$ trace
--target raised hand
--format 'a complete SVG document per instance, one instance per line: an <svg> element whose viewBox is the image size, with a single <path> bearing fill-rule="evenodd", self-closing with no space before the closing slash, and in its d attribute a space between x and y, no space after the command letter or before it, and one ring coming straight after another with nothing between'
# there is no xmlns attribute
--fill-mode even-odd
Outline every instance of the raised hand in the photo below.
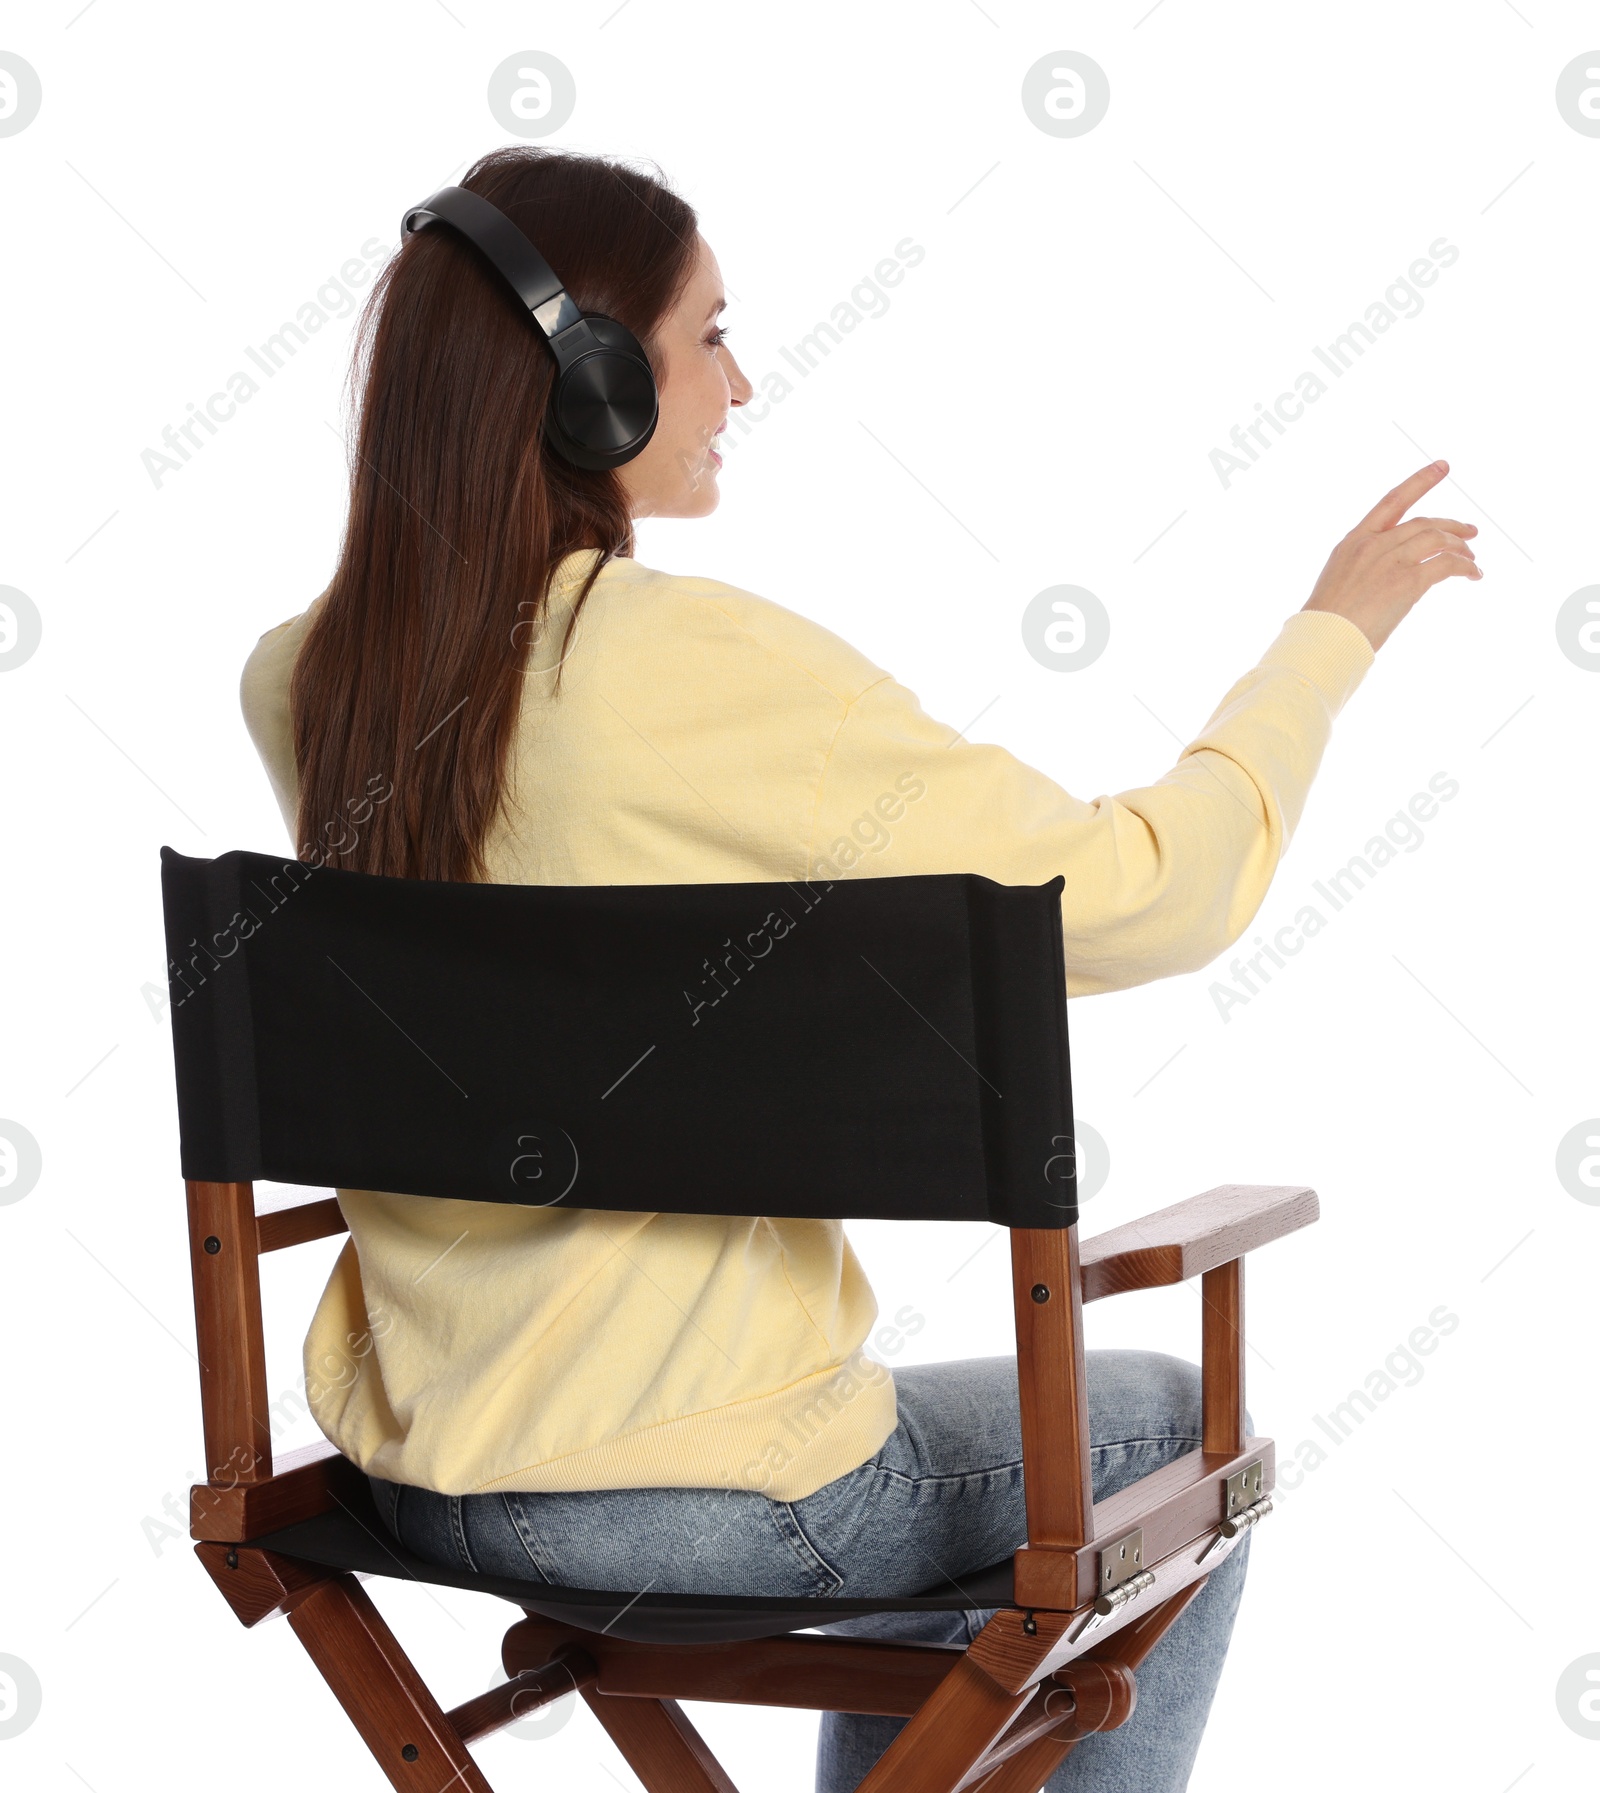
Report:
<svg viewBox="0 0 1600 1793"><path fill-rule="evenodd" d="M1402 522L1403 514L1448 473L1448 463L1439 460L1419 470L1385 495L1334 548L1304 609L1329 611L1346 617L1362 629L1376 651L1427 589L1450 576L1483 577L1467 538L1478 533L1476 525L1443 518L1415 518Z"/></svg>

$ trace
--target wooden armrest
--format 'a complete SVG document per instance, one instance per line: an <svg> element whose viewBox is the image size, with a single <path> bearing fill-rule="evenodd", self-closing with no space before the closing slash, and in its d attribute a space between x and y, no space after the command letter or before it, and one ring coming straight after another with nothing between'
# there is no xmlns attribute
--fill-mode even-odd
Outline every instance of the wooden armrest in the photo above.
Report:
<svg viewBox="0 0 1600 1793"><path fill-rule="evenodd" d="M1178 1283L1219 1267L1264 1244L1314 1222L1320 1216L1317 1192L1307 1187L1223 1185L1092 1238L1080 1247L1083 1302L1123 1292Z"/></svg>

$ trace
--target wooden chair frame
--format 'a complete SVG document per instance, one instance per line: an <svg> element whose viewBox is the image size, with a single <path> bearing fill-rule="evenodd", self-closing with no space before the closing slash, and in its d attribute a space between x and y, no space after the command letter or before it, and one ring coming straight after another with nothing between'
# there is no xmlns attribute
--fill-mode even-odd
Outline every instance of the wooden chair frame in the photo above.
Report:
<svg viewBox="0 0 1600 1793"><path fill-rule="evenodd" d="M644 1644L554 1621L529 1608L503 1641L504 1684L448 1712L436 1703L356 1576L252 1544L282 1528L336 1509L360 1472L325 1443L273 1460L258 1267L260 1255L346 1230L334 1198L257 1208L251 1183L187 1182L208 1482L192 1488L192 1533L199 1558L245 1626L284 1613L394 1787L408 1793L492 1793L469 1744L577 1688L650 1793L736 1793L677 1702L703 1700L904 1716L909 1722L862 1784L864 1793L1036 1793L1079 1738L1123 1723L1134 1706L1137 1668L1243 1533L1271 1508L1273 1441L1245 1435L1243 1256L1319 1217L1317 1195L1306 1187L1221 1186L1079 1245L1077 1229L1010 1229L1028 1542L1014 1554L1014 1597L966 1648L792 1634L730 1644ZM1194 1450L1100 1503L1092 1500L1082 1310L1085 1302L1198 1277L1202 1296L1203 1442Z"/></svg>

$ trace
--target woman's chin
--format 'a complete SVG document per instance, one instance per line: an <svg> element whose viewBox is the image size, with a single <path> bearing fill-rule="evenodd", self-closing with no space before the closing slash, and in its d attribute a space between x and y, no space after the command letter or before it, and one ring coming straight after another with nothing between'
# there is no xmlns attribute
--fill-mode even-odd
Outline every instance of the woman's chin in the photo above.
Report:
<svg viewBox="0 0 1600 1793"><path fill-rule="evenodd" d="M679 514L690 517L707 515L716 509L720 501L720 489L713 469L708 469L687 495L684 509Z"/></svg>

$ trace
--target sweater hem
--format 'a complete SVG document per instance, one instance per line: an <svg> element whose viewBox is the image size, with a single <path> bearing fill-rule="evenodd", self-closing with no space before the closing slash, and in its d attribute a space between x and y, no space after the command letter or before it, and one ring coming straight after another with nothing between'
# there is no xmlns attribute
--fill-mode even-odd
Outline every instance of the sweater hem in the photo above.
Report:
<svg viewBox="0 0 1600 1793"><path fill-rule="evenodd" d="M870 1459L898 1425L896 1394L890 1369L859 1351L851 1359L828 1367L775 1393L681 1417L476 1483L470 1492L580 1492L643 1487L708 1487L758 1492L778 1501L800 1500ZM708 1464L729 1466L708 1475Z"/></svg>

